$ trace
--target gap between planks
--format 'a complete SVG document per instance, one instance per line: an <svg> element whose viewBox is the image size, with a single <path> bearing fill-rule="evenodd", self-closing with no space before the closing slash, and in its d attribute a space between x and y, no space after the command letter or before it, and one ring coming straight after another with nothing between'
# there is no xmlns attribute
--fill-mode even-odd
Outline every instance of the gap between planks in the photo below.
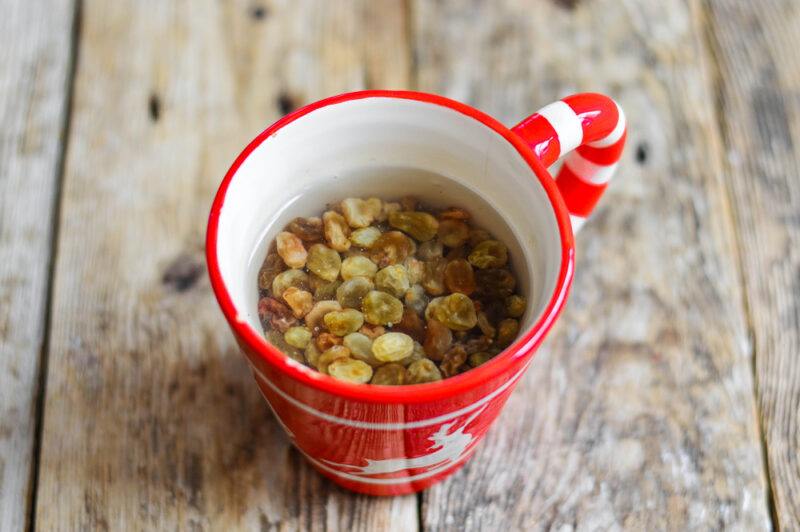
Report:
<svg viewBox="0 0 800 532"><path fill-rule="evenodd" d="M34 407L34 436L31 460L26 515L27 523L26 529L32 532L36 529L36 514L42 434L47 380L52 314L52 302L55 268L58 248L60 217L62 202L62 190L72 114L76 72L79 52L82 6L82 0L75 0L72 14L69 59L64 89L65 110L59 133L61 140L56 168L55 187L51 209L52 214L49 262L47 269L47 279L45 299L45 313L43 327L43 338L41 346L39 372L36 378L36 399Z"/></svg>

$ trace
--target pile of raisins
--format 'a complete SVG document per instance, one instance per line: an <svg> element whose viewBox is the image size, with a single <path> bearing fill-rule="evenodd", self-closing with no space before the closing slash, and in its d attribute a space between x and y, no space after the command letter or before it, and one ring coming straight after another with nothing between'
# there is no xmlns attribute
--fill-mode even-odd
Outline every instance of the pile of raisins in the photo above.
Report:
<svg viewBox="0 0 800 532"><path fill-rule="evenodd" d="M258 275L259 295L258 314L268 340L292 359L333 377L350 382L389 385L426 383L457 375L486 362L513 342L519 332L519 319L526 309L526 299L515 292L516 280L510 268L507 246L482 229L470 225L470 213L458 207L437 211L422 209L415 198L406 197L397 202L385 202L377 198L348 198L328 209L321 217L296 218L274 239Z"/></svg>

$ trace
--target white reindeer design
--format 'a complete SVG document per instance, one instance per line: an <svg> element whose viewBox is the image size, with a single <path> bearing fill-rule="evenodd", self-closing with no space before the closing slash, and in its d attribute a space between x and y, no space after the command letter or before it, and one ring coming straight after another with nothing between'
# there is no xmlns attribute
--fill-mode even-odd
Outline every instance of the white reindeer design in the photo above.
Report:
<svg viewBox="0 0 800 532"><path fill-rule="evenodd" d="M428 448L429 453L412 458L366 459L367 466L359 466L323 460L327 464L347 470L354 475L361 476L401 472L410 469L435 467L438 471L445 469L462 457L474 441L473 435L465 432L466 427L480 415L487 405L478 409L455 430L451 432L450 431L459 421L444 424L433 434L428 439L434 443Z"/></svg>

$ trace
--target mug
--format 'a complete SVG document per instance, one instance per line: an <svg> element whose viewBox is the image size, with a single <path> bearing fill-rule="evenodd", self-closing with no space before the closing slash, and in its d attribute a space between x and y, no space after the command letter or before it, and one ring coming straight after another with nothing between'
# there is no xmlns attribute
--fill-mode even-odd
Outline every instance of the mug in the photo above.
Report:
<svg viewBox="0 0 800 532"><path fill-rule="evenodd" d="M574 234L596 205L617 165L627 135L623 111L612 99L598 94L577 94L548 105L510 129L475 108L437 95L403 91L362 91L332 97L303 107L279 120L256 137L237 158L222 181L210 211L206 247L211 284L222 310L253 371L259 389L294 445L320 473L349 490L375 495L398 495L422 490L455 472L471 455L533 359L533 355L565 305L574 272ZM528 302L517 339L505 350L481 366L445 380L425 384L389 386L350 383L334 379L286 357L263 338L257 311L257 272L275 235L294 217L320 213L326 203L351 196L393 198L412 193L431 205L467 207L476 222L508 245L512 263ZM546 168L570 151L555 180Z"/></svg>

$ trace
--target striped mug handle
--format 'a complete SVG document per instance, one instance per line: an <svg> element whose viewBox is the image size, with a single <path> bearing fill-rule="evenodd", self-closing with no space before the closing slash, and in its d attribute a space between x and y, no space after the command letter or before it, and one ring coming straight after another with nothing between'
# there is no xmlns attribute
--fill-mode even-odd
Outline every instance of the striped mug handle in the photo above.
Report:
<svg viewBox="0 0 800 532"><path fill-rule="evenodd" d="M626 135L626 123L623 111L615 101L603 95L594 93L582 93L569 96L544 107L512 128L531 148L547 168L563 155L570 152L556 178L556 182L569 212L574 232L578 231L597 203L607 186L615 171L624 146Z"/></svg>

